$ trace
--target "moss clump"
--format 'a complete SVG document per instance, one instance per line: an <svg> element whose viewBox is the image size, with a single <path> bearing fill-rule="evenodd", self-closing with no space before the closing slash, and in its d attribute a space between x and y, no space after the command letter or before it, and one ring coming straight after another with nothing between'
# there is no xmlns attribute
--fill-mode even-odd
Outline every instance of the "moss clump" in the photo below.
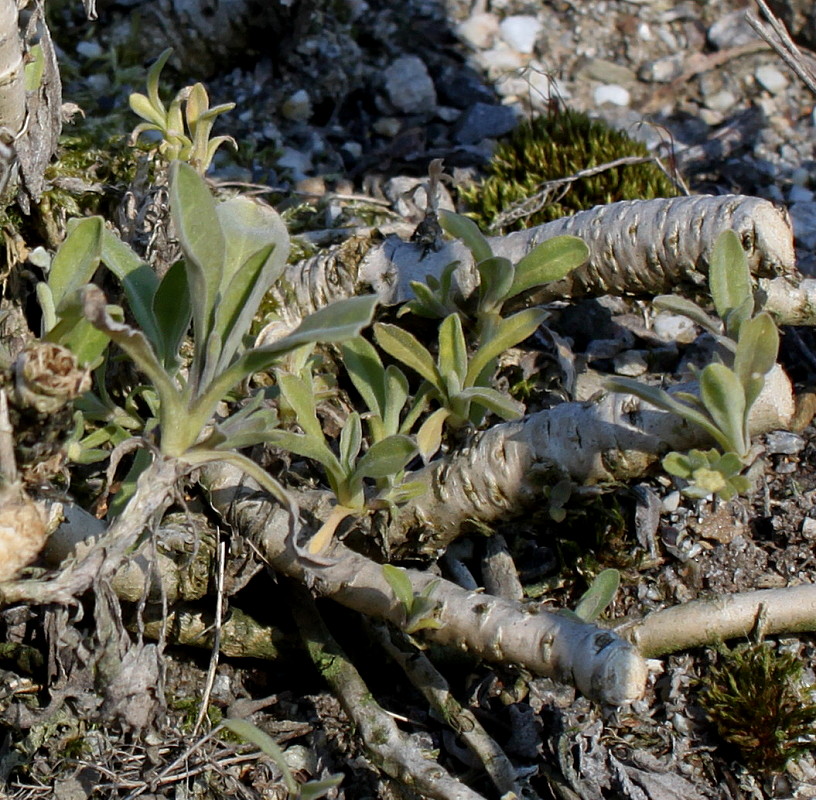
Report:
<svg viewBox="0 0 816 800"><path fill-rule="evenodd" d="M602 165L624 157L650 155L645 145L599 121L590 119L586 114L566 109L521 123L507 139L499 144L487 169L488 175L482 182L461 190L460 195L467 204L471 215L482 227L497 230L495 222L498 215L519 203L536 196L546 182L563 179L586 169ZM675 196L677 192L669 179L655 163L642 163L611 168L555 189L542 207L533 213L498 227L501 231L517 230L537 225L599 205L624 200Z"/></svg>
<svg viewBox="0 0 816 800"><path fill-rule="evenodd" d="M732 650L722 649L719 663L710 669L700 699L701 704L723 740L736 748L745 765L766 775L782 770L789 761L816 747L816 707L812 695L814 687L802 687L802 663L795 655L785 652L776 652L772 644L766 642L741 645Z"/></svg>

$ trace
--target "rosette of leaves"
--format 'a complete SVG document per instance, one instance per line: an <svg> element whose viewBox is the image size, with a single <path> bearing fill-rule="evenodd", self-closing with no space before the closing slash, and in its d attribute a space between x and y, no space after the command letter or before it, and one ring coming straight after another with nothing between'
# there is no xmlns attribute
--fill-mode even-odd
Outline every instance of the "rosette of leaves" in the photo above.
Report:
<svg viewBox="0 0 816 800"><path fill-rule="evenodd" d="M689 392L669 393L659 388L647 386L631 379L617 377L606 381L609 388L630 393L662 409L674 413L707 432L721 449L705 451L695 450L686 455L674 452L667 455L662 464L667 471L689 482L683 492L698 499L715 493L727 499L748 489L748 482L740 473L753 459L749 422L751 408L762 390L767 373L775 366L779 347L779 333L773 320L767 312L755 313L755 303L747 258L737 234L726 230L715 242L709 268L709 287L718 318L711 316L691 300L670 295L655 298L656 306L686 315L713 335L727 355L730 366L718 361L708 364L696 375L700 395Z"/></svg>
<svg viewBox="0 0 816 800"><path fill-rule="evenodd" d="M218 459L234 462L282 501L289 502L279 484L255 463L236 451L263 441L278 422L274 409L266 408L259 397L231 416L216 422L213 417L220 400L254 373L270 369L293 350L313 342L339 342L357 335L371 320L376 299L373 295L342 300L307 317L297 329L273 343L255 348L245 346L252 320L266 291L284 270L288 252L288 233L274 209L242 196L218 203L195 169L176 160L170 170L170 212L185 256L160 279L125 245L110 233L97 236L99 225L81 228L101 249L101 260L122 279L130 310L140 329L122 322L118 308L109 305L102 291L91 283L61 292L63 298L55 311L57 322L48 335L68 337L86 321L119 346L149 380L159 429L161 453L191 465ZM180 370L180 349L192 322L192 357L185 373Z"/></svg>
<svg viewBox="0 0 816 800"><path fill-rule="evenodd" d="M381 349L421 376L425 380L418 393L436 400L441 406L424 421L417 434L417 442L421 456L427 461L440 448L444 424L459 428L467 423L478 424L487 410L506 420L519 418L524 412L523 405L489 386L489 380L495 367L495 360L501 353L532 335L547 314L539 309L528 309L498 321L492 335L469 356L460 316L455 313L448 315L440 325L438 337L438 353L436 358L409 332L395 325L377 322L374 327L374 336Z"/></svg>
<svg viewBox="0 0 816 800"><path fill-rule="evenodd" d="M145 131L157 131L162 137L158 152L169 162L178 159L188 163L203 175L207 170L217 149L223 144L229 142L237 150L237 144L232 137L223 135L209 139L213 124L218 116L233 109L236 103L226 103L210 108L208 94L203 84L199 83L181 89L167 107L159 94L159 84L161 72L173 51L169 47L159 57L147 73L147 95L133 92L129 97L129 104L132 111L145 121L136 126L130 135L133 142Z"/></svg>
<svg viewBox="0 0 816 800"><path fill-rule="evenodd" d="M489 229L498 215L512 206L533 198L551 181L559 181L585 170L628 157L648 158L649 152L644 144L598 120L593 120L584 113L568 109L560 109L553 113L522 122L497 148L487 168L487 178L460 191L460 197L469 208L469 214L482 226ZM624 200L675 196L677 192L669 179L657 165L647 162L612 167L561 186L539 209L508 224L504 231L528 228L596 206Z"/></svg>
<svg viewBox="0 0 816 800"><path fill-rule="evenodd" d="M476 335L480 341L490 337L501 318L503 305L527 291L560 279L585 262L589 256L588 246L580 238L566 235L551 238L537 245L516 264L505 258L495 256L490 245L476 223L464 216L443 210L439 212L439 224L450 235L461 240L471 252L480 278L478 296L472 304L465 303L457 294L453 279L454 272L458 264L453 262L446 266L439 278L428 276L426 284L414 281L410 284L415 296L400 309L400 315L409 312L427 318L442 319L453 313L458 314L465 321L475 321Z"/></svg>

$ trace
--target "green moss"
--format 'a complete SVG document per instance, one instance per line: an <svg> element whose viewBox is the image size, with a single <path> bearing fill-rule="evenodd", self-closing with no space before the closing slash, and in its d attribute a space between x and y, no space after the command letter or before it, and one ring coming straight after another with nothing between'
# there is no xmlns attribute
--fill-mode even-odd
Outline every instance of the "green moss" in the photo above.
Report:
<svg viewBox="0 0 816 800"><path fill-rule="evenodd" d="M497 215L518 203L535 196L546 182L565 178L592 167L599 166L627 156L649 156L646 146L602 122L590 119L586 114L570 110L562 111L523 122L497 149L487 169L488 176L481 182L460 191L460 196L467 204L471 215L482 227L493 229ZM503 231L524 229L599 205L623 200L673 196L677 193L671 182L655 163L645 163L607 169L595 175L578 180L555 191L543 207L531 214L501 227Z"/></svg>
<svg viewBox="0 0 816 800"><path fill-rule="evenodd" d="M722 739L737 750L742 760L748 767L767 774L782 770L790 759L795 758L814 748L814 731L816 727L816 704L813 700L814 687L804 687L801 682L803 669L801 661L791 653L777 652L770 642L742 644L732 650L722 649L718 664L712 667L706 676L700 702Z"/></svg>

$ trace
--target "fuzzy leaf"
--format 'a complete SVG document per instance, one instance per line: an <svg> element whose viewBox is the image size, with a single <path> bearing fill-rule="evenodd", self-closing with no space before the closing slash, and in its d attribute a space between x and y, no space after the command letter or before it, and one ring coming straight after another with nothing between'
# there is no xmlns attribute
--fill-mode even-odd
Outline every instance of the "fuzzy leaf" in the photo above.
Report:
<svg viewBox="0 0 816 800"><path fill-rule="evenodd" d="M128 98L129 106L135 114L160 130L164 129L166 120L166 116L163 110L155 108L148 97L140 93L131 93ZM135 132L132 135L134 139L139 134ZM138 128L145 128L141 124Z"/></svg>
<svg viewBox="0 0 816 800"><path fill-rule="evenodd" d="M377 351L368 341L361 337L357 337L342 344L343 362L346 370L354 386L370 411L384 419L387 396L385 384L385 371Z"/></svg>
<svg viewBox="0 0 816 800"><path fill-rule="evenodd" d="M155 320L158 340L156 344L157 354L167 370L173 371L177 368L179 349L189 328L192 312L187 281L187 273L183 262L179 261L166 272L154 295L152 302L152 316Z"/></svg>
<svg viewBox="0 0 816 800"><path fill-rule="evenodd" d="M529 289L559 280L584 263L589 257L589 248L583 240L573 236L563 235L546 240L538 245L519 261L515 268L515 277L506 297L511 298Z"/></svg>
<svg viewBox="0 0 816 800"><path fill-rule="evenodd" d="M415 297L406 304L406 308L416 315L432 319L443 318L447 315L447 310L445 306L438 298L432 289L424 284L411 280L410 285Z"/></svg>
<svg viewBox="0 0 816 800"><path fill-rule="evenodd" d="M662 467L667 473L686 480L690 478L693 470L687 456L676 451L672 451L665 456L662 461Z"/></svg>
<svg viewBox="0 0 816 800"><path fill-rule="evenodd" d="M445 422L450 415L450 411L445 408L440 408L435 411L424 421L416 435L416 439L420 455L424 463L427 463L439 449L441 445L443 427Z"/></svg>
<svg viewBox="0 0 816 800"><path fill-rule="evenodd" d="M720 335L722 331L722 324L720 320L708 314L696 303L686 298L675 295L661 295L654 298L653 303L654 307L660 309L685 316L696 324L715 335Z"/></svg>
<svg viewBox="0 0 816 800"><path fill-rule="evenodd" d="M341 431L339 441L339 455L341 466L346 473L351 473L353 469L362 445L362 427L359 413L353 411L349 416L344 426Z"/></svg>
<svg viewBox="0 0 816 800"><path fill-rule="evenodd" d="M153 270L126 244L115 233L103 227L102 238L101 258L105 266L120 280L126 295L129 309L138 325L152 343L157 347L161 336L153 312L153 300L160 282Z"/></svg>
<svg viewBox="0 0 816 800"><path fill-rule="evenodd" d="M747 391L749 380L755 377L764 376L773 368L776 363L779 347L779 334L776 325L768 313L762 312L754 318L746 321L742 324L736 350L734 364L734 371ZM749 409L757 397L746 398Z"/></svg>
<svg viewBox="0 0 816 800"><path fill-rule="evenodd" d="M440 210L438 220L443 230L453 237L459 239L466 245L473 255L475 264L490 258L493 254L490 245L473 220L461 215L445 210Z"/></svg>
<svg viewBox="0 0 816 800"><path fill-rule="evenodd" d="M737 234L730 229L720 234L713 247L709 269L709 287L716 311L719 317L724 320L730 311L742 305L748 298L752 297L752 284L747 258Z"/></svg>
<svg viewBox="0 0 816 800"><path fill-rule="evenodd" d="M307 436L319 441L324 442L324 433L316 415L316 408L314 400L314 393L311 379L305 379L295 375L279 372L277 376L277 382L282 395L295 412L298 424Z"/></svg>
<svg viewBox="0 0 816 800"><path fill-rule="evenodd" d="M338 459L325 442L309 435L296 433L279 429L268 432L267 441L272 445L320 463L332 477L342 480L344 473Z"/></svg>
<svg viewBox="0 0 816 800"><path fill-rule="evenodd" d="M396 433L399 429L401 412L407 400L409 388L407 378L401 370L394 365L389 365L385 372L385 412L383 419L386 433L391 434Z"/></svg>
<svg viewBox="0 0 816 800"><path fill-rule="evenodd" d="M397 475L417 453L417 446L411 438L403 435L393 435L371 445L364 455L358 461L353 474L355 480L363 477L378 478L386 478Z"/></svg>
<svg viewBox="0 0 816 800"><path fill-rule="evenodd" d="M479 348L470 361L464 383L466 387L473 386L483 371L495 358L508 349L516 345L534 333L546 317L546 312L542 310L533 308L522 311L501 320L495 328L494 335Z"/></svg>
<svg viewBox="0 0 816 800"><path fill-rule="evenodd" d="M730 445L725 449L734 451L742 457L747 453L749 445L744 436L746 409L743 386L736 374L730 369L722 364L712 363L705 367L700 376L700 389L703 402L712 419Z"/></svg>
<svg viewBox="0 0 816 800"><path fill-rule="evenodd" d="M438 337L439 342L438 365L439 373L444 380L450 375L454 376L460 387L466 376L468 363L467 352L467 346L462 328L461 320L458 314L451 314L444 319L440 326Z"/></svg>
<svg viewBox="0 0 816 800"><path fill-rule="evenodd" d="M503 301L509 296L510 288L514 282L515 269L512 263L506 258L494 256L477 264L476 268L480 276L479 297L479 310L484 311L491 311L500 307Z"/></svg>
<svg viewBox="0 0 816 800"><path fill-rule="evenodd" d="M463 399L470 403L476 403L504 419L509 421L523 416L525 408L523 404L496 390L488 387L479 386L465 389L458 394L458 399Z"/></svg>
<svg viewBox="0 0 816 800"><path fill-rule="evenodd" d="M170 171L170 197L171 215L184 253L191 299L196 342L199 347L205 342L211 329L213 313L225 265L226 251L225 239L216 210L216 203L205 181L189 165L174 161Z"/></svg>
<svg viewBox="0 0 816 800"><path fill-rule="evenodd" d="M579 600L574 611L577 616L586 622L594 622L612 602L620 584L620 572L615 569L604 569L597 575L588 589Z"/></svg>
<svg viewBox="0 0 816 800"><path fill-rule="evenodd" d="M52 294L54 304L58 310L65 298L72 295L81 287L90 282L101 261L103 221L101 217L89 217L75 224L70 231L52 260L47 282Z"/></svg>
<svg viewBox="0 0 816 800"><path fill-rule="evenodd" d="M374 334L377 342L384 351L417 373L440 391L444 391L441 377L433 358L428 350L410 333L395 325L377 322L374 326Z"/></svg>
<svg viewBox="0 0 816 800"><path fill-rule="evenodd" d="M382 565L382 572L383 576L393 591L396 598L407 614L410 614L414 601L414 596L413 587L409 577L404 569L388 564Z"/></svg>

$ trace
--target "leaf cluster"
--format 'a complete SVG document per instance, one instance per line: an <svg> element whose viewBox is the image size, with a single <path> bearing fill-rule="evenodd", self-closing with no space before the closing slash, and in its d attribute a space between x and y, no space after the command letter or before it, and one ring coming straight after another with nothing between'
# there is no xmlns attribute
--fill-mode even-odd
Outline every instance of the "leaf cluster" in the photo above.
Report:
<svg viewBox="0 0 816 800"><path fill-rule="evenodd" d="M159 91L160 74L172 52L172 48L168 48L159 57L147 73L147 95L133 92L129 97L129 104L132 111L145 121L136 126L130 135L134 143L143 132L152 131L160 133L162 137L158 151L167 161L180 160L189 163L201 176L206 172L218 148L227 141L237 150L236 140L229 136L210 137L213 125L218 116L233 109L236 103L225 103L210 108L208 94L203 84L199 83L181 89L167 107L162 100Z"/></svg>
<svg viewBox="0 0 816 800"><path fill-rule="evenodd" d="M405 616L405 623L401 630L410 635L425 629L439 629L441 624L437 617L438 603L431 596L437 584L436 580L431 582L419 593L415 593L410 580L404 569L386 563L382 568L382 573L401 605Z"/></svg>
<svg viewBox="0 0 816 800"><path fill-rule="evenodd" d="M700 498L716 493L727 499L748 488L747 481L738 473L753 459L749 427L750 412L764 385L766 375L775 365L779 347L779 333L773 320L767 312L756 313L751 278L746 255L736 233L726 230L715 242L709 268L709 285L717 319L689 300L670 295L655 298L655 305L687 316L713 335L727 356L728 365L718 360L707 365L696 375L699 394L684 392L669 393L659 388L647 386L631 379L618 377L608 380L607 385L614 390L628 392L658 407L675 414L706 431L719 447L719 451L693 451L687 455L671 453L663 460L663 467L669 472L690 482L684 491L689 496Z"/></svg>

